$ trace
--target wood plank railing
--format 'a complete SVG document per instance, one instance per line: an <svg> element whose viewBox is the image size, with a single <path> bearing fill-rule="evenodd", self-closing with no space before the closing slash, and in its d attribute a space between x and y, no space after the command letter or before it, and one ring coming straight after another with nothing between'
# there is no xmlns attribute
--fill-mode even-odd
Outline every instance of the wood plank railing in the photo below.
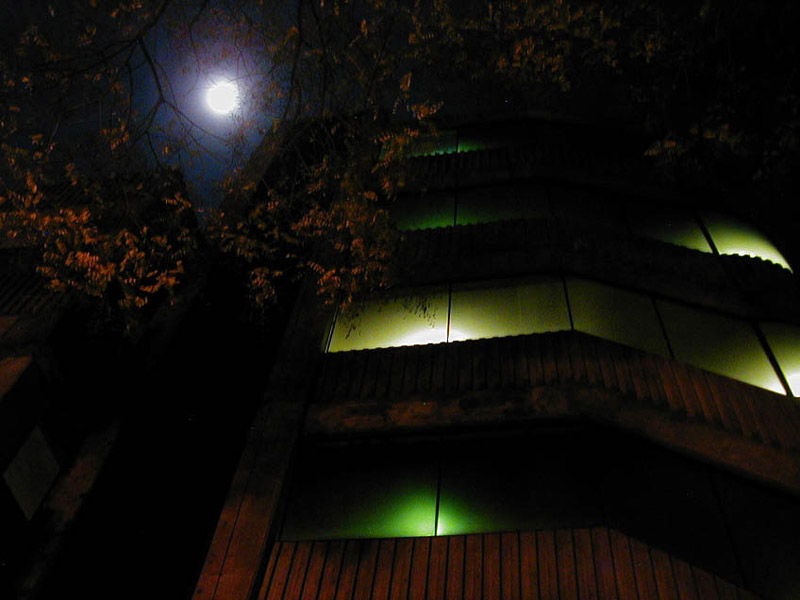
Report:
<svg viewBox="0 0 800 600"><path fill-rule="evenodd" d="M593 528L547 530L414 538L279 542L273 546L260 591L259 600L325 600L329 599L386 600L397 598L420 600L651 600L662 598L681 600L754 600L756 596L716 576L613 529Z"/></svg>
<svg viewBox="0 0 800 600"><path fill-rule="evenodd" d="M327 354L315 396L315 404L321 407L341 403L387 404L405 399L435 402L472 394L520 396L520 392L546 387L596 390L609 393L605 397L621 398L628 405L662 413L665 419L700 424L771 447L794 452L800 451L800 406L796 400L682 363L577 332L573 331L452 343Z"/></svg>

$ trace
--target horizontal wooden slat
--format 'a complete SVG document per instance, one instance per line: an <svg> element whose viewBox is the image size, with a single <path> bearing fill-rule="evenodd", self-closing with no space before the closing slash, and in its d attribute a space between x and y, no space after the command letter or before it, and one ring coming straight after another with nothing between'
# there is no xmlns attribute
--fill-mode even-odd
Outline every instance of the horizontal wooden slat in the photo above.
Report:
<svg viewBox="0 0 800 600"><path fill-rule="evenodd" d="M429 396L433 399L469 393L521 390L554 385L575 385L614 392L645 410L664 412L664 418L674 421L676 417L789 450L800 449L800 409L795 400L681 363L577 332L564 332L440 344L327 354L315 400L316 404L356 402L392 402L400 398Z"/></svg>
<svg viewBox="0 0 800 600"><path fill-rule="evenodd" d="M344 540L275 543L259 597L287 600L336 599L346 600L368 598L379 600L416 598L430 600L503 599L546 600L606 600L617 599L646 600L720 600L755 596L707 572L615 530L578 528L515 533L491 533L454 536L367 540Z"/></svg>

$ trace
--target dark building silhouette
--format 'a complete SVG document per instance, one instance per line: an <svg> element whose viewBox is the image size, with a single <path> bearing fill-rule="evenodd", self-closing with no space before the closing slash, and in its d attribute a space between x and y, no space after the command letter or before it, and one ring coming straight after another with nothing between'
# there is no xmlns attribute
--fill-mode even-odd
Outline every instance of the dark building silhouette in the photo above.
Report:
<svg viewBox="0 0 800 600"><path fill-rule="evenodd" d="M652 178L635 136L616 129L539 117L454 124L439 137L419 144L408 184L393 210L405 238L401 251L402 287L347 314L332 315L308 287L298 296L266 394L234 476L194 596L198 600L349 598L560 598L795 598L800 596L800 406L800 307L791 251L772 216L702 191L669 189Z"/></svg>
<svg viewBox="0 0 800 600"><path fill-rule="evenodd" d="M9 596L26 571L35 579L63 541L68 525L73 519L94 482L116 434L116 426L107 421L94 393L106 383L99 376L91 382L81 378L82 369L66 357L54 334L68 307L67 298L49 292L42 280L26 267L25 249L7 245L0 249L0 382L0 530L0 596ZM81 359L98 367L97 357L82 351ZM72 338L66 354L75 353L81 344Z"/></svg>
<svg viewBox="0 0 800 600"><path fill-rule="evenodd" d="M33 240L25 236L7 237L4 229L0 257L0 598L47 597L46 584L62 593L65 582L82 578L81 567L88 564L96 582L103 578L96 573L103 570L91 555L92 534L102 529L110 531L108 515L151 510L132 499L122 511L96 488L126 490L118 481L136 481L137 469L125 470L124 455L135 455L134 465L146 465L150 458L141 448L162 453L157 462L164 463L163 441L160 449L153 433L160 423L169 423L183 407L172 399L169 376L180 381L181 392L188 393L185 373L192 371L177 359L189 356L185 348L200 346L186 334L174 335L197 288L187 290L184 303L172 308L166 298L157 298L142 323L143 333L136 341L123 338L121 323L101 314L71 292L60 293L49 290L46 278L37 273L37 250ZM47 185L45 193L54 205L77 205L84 199L74 186L66 183ZM136 430L146 442L131 452L132 443L119 445L120 438L130 440ZM146 474L150 489L160 489L153 482L159 471L150 468ZM149 207L143 203L129 206L131 213L140 214ZM167 434L177 440L181 432L173 427ZM113 554L110 544L99 552ZM9 224L8 213L2 214L4 226ZM174 351L178 339L185 345ZM243 336L238 336L239 344L247 344ZM83 584L83 594L92 594ZM205 391L213 384L205 380Z"/></svg>

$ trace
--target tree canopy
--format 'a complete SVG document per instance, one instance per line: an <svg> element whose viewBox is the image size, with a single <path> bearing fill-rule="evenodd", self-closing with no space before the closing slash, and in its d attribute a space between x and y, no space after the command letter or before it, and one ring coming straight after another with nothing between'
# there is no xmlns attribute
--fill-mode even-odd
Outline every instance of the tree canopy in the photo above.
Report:
<svg viewBox="0 0 800 600"><path fill-rule="evenodd" d="M274 301L279 281L313 273L319 292L332 302L346 304L364 292L391 285L396 232L385 209L404 183L406 162L416 137L435 134L442 118L481 113L519 114L532 110L619 122L640 131L650 141L642 150L667 183L706 187L721 193L744 186L774 206L797 193L798 111L796 26L800 9L789 3L771 6L745 0L666 3L631 0L522 0L458 2L454 0L298 0L288 3L265 0L77 0L47 3L8 16L0 52L0 213L8 244L37 248L37 268L55 290L71 290L133 319L157 299L173 298L209 258L198 248L214 248L239 260L257 304ZM193 172L180 169L191 155L221 144L241 160L226 180L226 210L201 205L183 183ZM242 109L222 133L205 123L193 103L205 82L226 71L242 89ZM255 135L264 139L254 153L247 143Z"/></svg>

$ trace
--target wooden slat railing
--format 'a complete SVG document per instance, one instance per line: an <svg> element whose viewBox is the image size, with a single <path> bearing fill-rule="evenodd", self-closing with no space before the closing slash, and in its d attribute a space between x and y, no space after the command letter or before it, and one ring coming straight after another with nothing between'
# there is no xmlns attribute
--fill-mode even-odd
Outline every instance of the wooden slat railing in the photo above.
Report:
<svg viewBox="0 0 800 600"><path fill-rule="evenodd" d="M258 598L262 600L389 600L397 598L420 600L652 600L660 598L679 600L754 600L756 596L716 576L613 529L594 528L548 530L414 538L279 542L273 546Z"/></svg>
<svg viewBox="0 0 800 600"><path fill-rule="evenodd" d="M665 418L702 424L773 447L795 452L800 451L800 408L796 399L774 393L676 361L643 352L577 332L554 333L443 344L327 354L315 397L315 404L332 404L348 402L387 403L406 398L438 399L485 391L517 392L547 386L574 386L611 392L632 405L663 412Z"/></svg>

